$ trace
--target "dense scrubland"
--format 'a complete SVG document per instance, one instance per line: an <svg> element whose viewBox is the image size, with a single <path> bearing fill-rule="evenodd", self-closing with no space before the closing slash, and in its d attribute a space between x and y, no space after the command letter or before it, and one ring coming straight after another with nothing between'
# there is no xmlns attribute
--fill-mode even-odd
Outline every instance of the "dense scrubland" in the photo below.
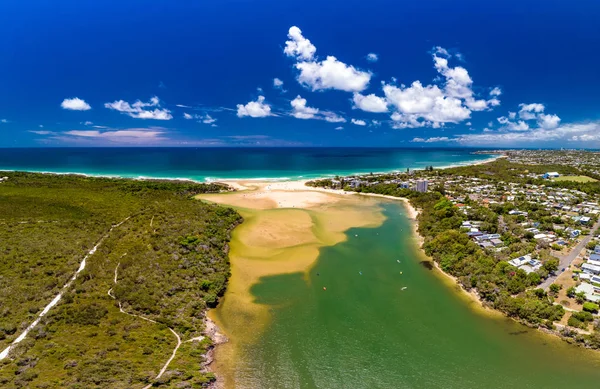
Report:
<svg viewBox="0 0 600 389"><path fill-rule="evenodd" d="M210 340L185 342L200 335L204 329L203 317L207 307L215 306L225 290L229 276L228 245L230 230L242 220L234 210L191 199L194 194L225 190L223 186L178 182L129 180L21 173L3 173L9 179L0 183L0 350L4 349L29 325L75 273L86 253L100 241L97 251L87 259L87 265L59 302L25 340L12 349L8 358L0 362L0 388L123 388L142 387L151 383L157 387L203 387L214 378L202 368L203 355L210 346ZM158 381L154 379L173 351L177 341L169 328L178 333L183 342L168 370ZM145 317L157 323L119 312L119 302L125 312ZM124 222L109 233L111 227Z"/></svg>

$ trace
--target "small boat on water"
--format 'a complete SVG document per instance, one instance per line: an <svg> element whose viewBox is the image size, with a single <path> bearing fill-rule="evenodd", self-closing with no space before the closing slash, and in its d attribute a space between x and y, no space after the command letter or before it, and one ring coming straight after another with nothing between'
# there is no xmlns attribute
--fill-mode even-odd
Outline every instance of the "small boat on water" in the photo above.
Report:
<svg viewBox="0 0 600 389"><path fill-rule="evenodd" d="M325 287L323 287L323 290L326 291L328 289Z"/></svg>
<svg viewBox="0 0 600 389"><path fill-rule="evenodd" d="M407 289L407 287L402 287L401 290L403 291Z"/></svg>

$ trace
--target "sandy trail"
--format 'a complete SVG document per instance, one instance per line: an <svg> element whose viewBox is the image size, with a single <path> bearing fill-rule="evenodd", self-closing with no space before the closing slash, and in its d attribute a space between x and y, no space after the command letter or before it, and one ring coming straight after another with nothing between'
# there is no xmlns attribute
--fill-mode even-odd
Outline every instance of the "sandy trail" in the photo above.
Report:
<svg viewBox="0 0 600 389"><path fill-rule="evenodd" d="M118 227L128 220L130 216L117 224L112 226L109 230L85 256L81 262L79 267L71 279L64 285L59 293L55 297L42 311L38 316L35 321L28 326L13 342L0 353L0 361L6 358L12 348L26 338L29 332L35 328L40 321L60 300L65 292L76 279L80 272L84 270L86 266L86 262L89 257L94 254L102 242L107 238L114 228Z"/></svg>
<svg viewBox="0 0 600 389"><path fill-rule="evenodd" d="M182 342L180 337L172 328L168 327L171 333L175 336L177 340L177 344L172 353L170 357L163 366L158 374L155 378L155 380L159 379L165 372L169 365L175 357L178 350ZM121 303L117 300L120 312L127 315L139 318L146 321L156 324L160 324L154 320L144 317L140 315L129 313L123 310ZM114 275L114 284L116 285L118 281L118 269L120 265L119 262L115 268ZM116 297L112 293L112 287L108 291L108 295L116 300ZM143 389L147 389L151 388L153 384L151 383L144 387Z"/></svg>

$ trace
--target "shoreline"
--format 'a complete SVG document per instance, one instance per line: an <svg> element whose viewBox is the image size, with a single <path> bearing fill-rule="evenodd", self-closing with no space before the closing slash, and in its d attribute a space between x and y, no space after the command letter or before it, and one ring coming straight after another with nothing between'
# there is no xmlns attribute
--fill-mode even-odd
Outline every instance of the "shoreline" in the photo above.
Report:
<svg viewBox="0 0 600 389"><path fill-rule="evenodd" d="M140 175L88 173L73 171L67 172L40 170L17 169L3 168L0 167L0 173L27 173L66 176L70 175L83 177L116 179L150 181L182 181L203 184L226 182L245 182L249 181L259 183L271 183L286 182L307 181L331 178L338 175L353 176L368 175L370 171L346 173L327 173L323 175L308 176L284 177L251 177L243 178L233 177L229 178L225 177L211 177L207 176L201 179L197 179L186 177L169 177L159 176L155 177ZM486 159L465 161L465 162L439 166L435 167L437 169L447 169L457 167L471 166L484 164L492 162L500 158L505 158L507 155L489 154L491 156ZM372 174L390 174L404 171L404 168L392 168L394 169L379 171L373 171ZM417 171L424 170L424 168L416 168L410 170ZM471 153L474 155L489 155L487 154L477 154Z"/></svg>

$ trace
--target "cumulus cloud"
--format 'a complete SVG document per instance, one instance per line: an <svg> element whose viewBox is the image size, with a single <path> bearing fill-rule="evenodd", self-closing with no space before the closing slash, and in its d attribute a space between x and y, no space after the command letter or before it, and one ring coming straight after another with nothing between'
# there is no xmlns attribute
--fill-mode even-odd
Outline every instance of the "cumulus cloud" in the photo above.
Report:
<svg viewBox="0 0 600 389"><path fill-rule="evenodd" d="M373 53L369 53L366 57L367 61L372 62L377 62L379 58L377 54Z"/></svg>
<svg viewBox="0 0 600 389"><path fill-rule="evenodd" d="M316 47L307 39L302 35L302 31L296 26L292 26L288 32L288 36L289 40L286 42L286 46L284 49L285 54L291 57L296 57L303 60L311 60L316 52Z"/></svg>
<svg viewBox="0 0 600 389"><path fill-rule="evenodd" d="M291 101L291 105L293 109L292 116L299 119L313 119L319 113L319 109L307 106L307 100L298 95L295 99Z"/></svg>
<svg viewBox="0 0 600 389"><path fill-rule="evenodd" d="M367 112L380 113L386 112L388 111L386 99L381 97L374 95L376 94L362 95L356 91L353 96L354 108L357 108Z"/></svg>
<svg viewBox="0 0 600 389"><path fill-rule="evenodd" d="M359 126L366 126L366 122L365 121L360 119L356 119L352 118L351 121L351 123Z"/></svg>
<svg viewBox="0 0 600 389"><path fill-rule="evenodd" d="M300 84L315 91L320 90L333 89L351 92L356 92L364 90L368 85L371 78L371 73L360 70L351 65L348 65L340 61L335 56L327 56L325 60L319 60L315 57L316 47L307 39L302 34L301 30L297 27L293 26L289 30L284 52L287 56L295 58L297 62L294 66L299 72L297 79Z"/></svg>
<svg viewBox="0 0 600 389"><path fill-rule="evenodd" d="M272 115L271 110L271 106L265 102L265 97L261 95L256 101L249 101L246 105L238 104L237 107L237 117L247 117L258 118L267 117Z"/></svg>
<svg viewBox="0 0 600 389"><path fill-rule="evenodd" d="M67 110L86 111L91 109L91 106L83 100L76 97L74 98L68 98L64 99L61 105L62 108Z"/></svg>
<svg viewBox="0 0 600 389"><path fill-rule="evenodd" d="M538 124L541 128L548 129L552 129L558 127L561 120L557 115L553 114L543 114L543 113L538 115Z"/></svg>
<svg viewBox="0 0 600 389"><path fill-rule="evenodd" d="M502 90L499 87L495 87L490 91L489 95L492 96L496 97L501 95L502 94Z"/></svg>
<svg viewBox="0 0 600 389"><path fill-rule="evenodd" d="M273 86L274 88L279 90L283 93L288 92L283 88L284 82L280 79L278 78L274 78L273 81Z"/></svg>
<svg viewBox="0 0 600 389"><path fill-rule="evenodd" d="M314 91L320 90L333 89L349 92L358 92L367 88L371 77L370 73L358 70L354 66L346 64L338 60L333 56L328 56L324 61L302 62L297 63L295 66L300 72L298 76L299 83L310 88Z"/></svg>
<svg viewBox="0 0 600 389"><path fill-rule="evenodd" d="M441 77L441 84L424 85L419 81L414 81L410 86L402 85L397 86L392 83L383 83L383 90L387 104L396 110L391 116L392 122L392 128L400 129L405 128L429 127L438 128L448 123L458 123L471 118L471 112L489 110L501 102L496 98L500 93L500 88L494 88L489 100L478 98L473 90L473 81L466 69L460 66L452 67L448 64L452 56L447 50L441 47L435 47L432 55L434 67Z"/></svg>
<svg viewBox="0 0 600 389"><path fill-rule="evenodd" d="M508 118L504 116L497 118L497 121L502 125L501 129L503 130L516 131L525 131L529 129L529 125L525 122L521 120L520 120L516 122L510 120L511 116L513 120L515 115L510 115L510 112Z"/></svg>
<svg viewBox="0 0 600 389"><path fill-rule="evenodd" d="M133 118L142 119L165 120L171 120L172 118L171 111L167 109L161 108L159 98L155 96L151 98L149 102L143 102L139 100L131 104L122 100L115 101L111 103L105 103L105 107L128 115Z"/></svg>
<svg viewBox="0 0 600 389"><path fill-rule="evenodd" d="M346 119L333 112L329 111L324 111L317 108L311 107L307 105L307 100L298 95L295 99L291 101L292 110L291 115L292 116L299 119L309 119L324 120L328 122L335 123L339 123L346 122Z"/></svg>
<svg viewBox="0 0 600 389"><path fill-rule="evenodd" d="M325 121L333 123L345 123L347 120L343 117L333 112L325 111L324 111L320 113L322 114Z"/></svg>
<svg viewBox="0 0 600 389"><path fill-rule="evenodd" d="M502 116L496 119L502 125L499 129L499 131L526 131L536 128L534 123L530 122L536 119L537 127L545 130L549 130L559 127L561 120L556 114L545 114L545 105L537 103L525 104L524 103L519 105L519 111L518 116L520 120L517 120L517 113L509 111L508 116Z"/></svg>
<svg viewBox="0 0 600 389"><path fill-rule="evenodd" d="M544 112L545 108L544 104L535 103L530 104L520 104L519 107L520 107L519 116L522 119L527 120L531 120L536 119L536 114Z"/></svg>
<svg viewBox="0 0 600 389"><path fill-rule="evenodd" d="M392 120L396 122L398 128L430 126L437 127L445 123L457 123L470 118L471 112L467 107L463 106L461 100L457 98L446 96L442 90L436 85L429 85L424 87L419 81L415 81L410 87L401 86L399 87L388 84L384 85L384 93L388 102L395 107L397 111L392 116Z"/></svg>

